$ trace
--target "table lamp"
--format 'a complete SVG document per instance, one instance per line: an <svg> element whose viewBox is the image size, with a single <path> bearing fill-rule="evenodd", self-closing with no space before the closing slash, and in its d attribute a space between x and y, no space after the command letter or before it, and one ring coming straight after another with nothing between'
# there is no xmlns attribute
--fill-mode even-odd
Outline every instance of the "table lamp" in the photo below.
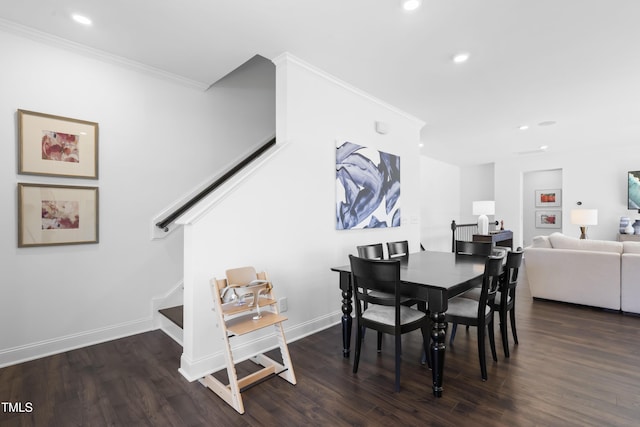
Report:
<svg viewBox="0 0 640 427"><path fill-rule="evenodd" d="M487 215L491 215L495 214L495 201L473 201L472 207L473 215L479 215L478 220L478 233L484 235L488 235L488 219Z"/></svg>
<svg viewBox="0 0 640 427"><path fill-rule="evenodd" d="M586 231L588 225L597 225L598 221L598 213L597 209L573 209L571 212L571 223L580 227L581 234L580 239L587 239Z"/></svg>

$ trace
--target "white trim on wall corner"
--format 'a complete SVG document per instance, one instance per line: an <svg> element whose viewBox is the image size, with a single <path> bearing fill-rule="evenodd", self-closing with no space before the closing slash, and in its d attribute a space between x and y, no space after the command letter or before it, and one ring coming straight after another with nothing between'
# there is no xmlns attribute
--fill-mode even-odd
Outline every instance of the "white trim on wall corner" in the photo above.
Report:
<svg viewBox="0 0 640 427"><path fill-rule="evenodd" d="M418 124L419 126L423 127L426 123L422 120L397 108L350 84L304 61L288 52L285 52L270 60L278 67L287 62L291 62L316 74L345 89L350 91L395 113Z"/></svg>
<svg viewBox="0 0 640 427"><path fill-rule="evenodd" d="M153 319L149 317L93 330L42 341L22 346L11 348L0 352L0 368L76 349L153 330Z"/></svg>

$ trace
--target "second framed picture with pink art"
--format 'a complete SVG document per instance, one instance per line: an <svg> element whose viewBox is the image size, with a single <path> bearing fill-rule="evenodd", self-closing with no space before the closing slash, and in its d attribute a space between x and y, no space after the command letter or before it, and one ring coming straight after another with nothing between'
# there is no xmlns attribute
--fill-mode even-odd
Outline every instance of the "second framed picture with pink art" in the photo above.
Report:
<svg viewBox="0 0 640 427"><path fill-rule="evenodd" d="M562 228L562 211L558 210L550 210L548 211L535 211L535 228Z"/></svg>
<svg viewBox="0 0 640 427"><path fill-rule="evenodd" d="M18 247L82 244L98 243L98 187L57 185L18 183Z"/></svg>
<svg viewBox="0 0 640 427"><path fill-rule="evenodd" d="M98 179L98 123L24 110L18 110L18 173L23 174L55 176L90 179Z"/></svg>

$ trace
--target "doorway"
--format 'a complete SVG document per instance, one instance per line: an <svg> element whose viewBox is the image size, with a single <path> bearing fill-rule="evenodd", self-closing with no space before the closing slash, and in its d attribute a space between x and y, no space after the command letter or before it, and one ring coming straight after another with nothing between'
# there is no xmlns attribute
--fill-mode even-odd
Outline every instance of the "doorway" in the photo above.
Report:
<svg viewBox="0 0 640 427"><path fill-rule="evenodd" d="M533 237L541 235L549 235L555 232L562 232L563 223L562 184L562 169L527 171L523 176L523 246L531 245Z"/></svg>

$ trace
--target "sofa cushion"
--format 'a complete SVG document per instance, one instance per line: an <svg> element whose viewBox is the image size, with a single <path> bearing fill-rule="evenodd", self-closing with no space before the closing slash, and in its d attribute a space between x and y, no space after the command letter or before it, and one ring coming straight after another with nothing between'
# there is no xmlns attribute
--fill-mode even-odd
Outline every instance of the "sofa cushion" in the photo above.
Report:
<svg viewBox="0 0 640 427"><path fill-rule="evenodd" d="M640 314L640 253L623 253L621 257L621 311ZM633 246L635 249L640 248L640 242L623 242L626 243L636 243L629 246L625 245L625 251Z"/></svg>
<svg viewBox="0 0 640 427"><path fill-rule="evenodd" d="M634 241L624 241L623 244L623 253L627 253L640 254L640 242Z"/></svg>
<svg viewBox="0 0 640 427"><path fill-rule="evenodd" d="M554 249L563 249L582 250L602 252L611 252L621 254L623 250L623 246L622 242L609 241L599 240L579 239L567 236L560 233L552 233L549 237L549 241Z"/></svg>
<svg viewBox="0 0 640 427"><path fill-rule="evenodd" d="M621 258L626 255L609 252L564 249L526 248L523 262L531 296L535 298L540 298L605 308L619 310L621 302L620 298L621 292L620 280L621 274ZM626 254L627 257L640 257L640 255Z"/></svg>
<svg viewBox="0 0 640 427"><path fill-rule="evenodd" d="M537 236L533 237L532 242L532 246L530 247L537 248L552 248L551 244L549 240L549 237L545 235L539 235L541 236Z"/></svg>

